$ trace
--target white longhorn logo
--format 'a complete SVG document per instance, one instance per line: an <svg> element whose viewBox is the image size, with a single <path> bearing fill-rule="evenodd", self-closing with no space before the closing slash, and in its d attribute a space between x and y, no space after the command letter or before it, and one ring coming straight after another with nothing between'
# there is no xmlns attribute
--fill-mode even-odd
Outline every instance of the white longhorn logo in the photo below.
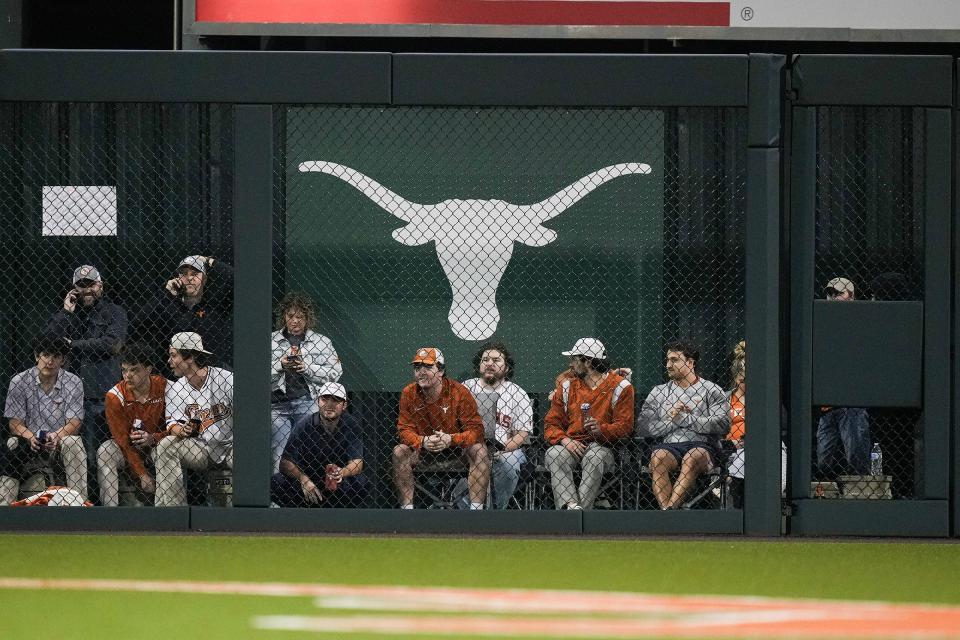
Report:
<svg viewBox="0 0 960 640"><path fill-rule="evenodd" d="M512 255L514 242L536 247L545 246L557 238L556 232L541 225L560 214L604 183L623 175L649 174L651 170L648 164L627 163L608 166L588 174L546 199L529 205L519 205L500 200L450 199L434 204L421 204L407 200L371 178L345 165L322 161L310 161L299 164L300 172L321 172L338 178L354 187L387 212L408 223L392 232L393 238L404 245L417 246L435 240L437 254L451 287L452 301L448 317L453 332L463 340L481 340L493 335L501 317L496 305L496 291Z"/></svg>

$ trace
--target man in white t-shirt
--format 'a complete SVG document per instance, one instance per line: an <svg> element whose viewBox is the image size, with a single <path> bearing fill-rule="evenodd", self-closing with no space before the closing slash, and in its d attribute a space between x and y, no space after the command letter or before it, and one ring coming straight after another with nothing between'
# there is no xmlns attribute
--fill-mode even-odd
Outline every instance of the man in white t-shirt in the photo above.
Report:
<svg viewBox="0 0 960 640"><path fill-rule="evenodd" d="M506 346L498 342L492 342L484 345L474 356L473 363L479 377L467 380L463 383L477 401L478 410L484 419L486 443L494 448L491 471L493 507L497 509L505 509L516 488L521 467L527 461L522 447L528 443L533 430L533 411L529 396L521 387L510 381L514 373L514 361Z"/></svg>
<svg viewBox="0 0 960 640"><path fill-rule="evenodd" d="M207 365L207 359L214 354L205 350L199 333L183 332L172 336L168 354L168 365L178 379L165 390L167 436L159 442L156 452L156 506L184 506L186 502L183 469L204 470L211 466L233 467L233 418L233 374L229 371Z"/></svg>

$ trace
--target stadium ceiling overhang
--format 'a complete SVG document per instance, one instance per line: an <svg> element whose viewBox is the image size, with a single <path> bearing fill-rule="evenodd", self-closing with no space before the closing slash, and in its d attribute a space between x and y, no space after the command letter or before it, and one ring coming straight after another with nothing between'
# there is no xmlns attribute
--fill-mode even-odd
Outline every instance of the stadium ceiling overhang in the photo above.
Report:
<svg viewBox="0 0 960 640"><path fill-rule="evenodd" d="M792 0L278 0L183 0L183 34L192 36L229 35L279 36L568 38L793 40L950 42L960 40L960 14L953 0Z"/></svg>

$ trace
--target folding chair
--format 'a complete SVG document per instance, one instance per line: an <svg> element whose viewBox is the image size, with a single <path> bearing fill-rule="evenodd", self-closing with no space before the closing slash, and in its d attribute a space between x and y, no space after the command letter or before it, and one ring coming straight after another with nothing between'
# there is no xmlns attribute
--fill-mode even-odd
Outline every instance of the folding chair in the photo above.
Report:
<svg viewBox="0 0 960 640"><path fill-rule="evenodd" d="M735 449L735 445L730 440L720 440L719 455L715 466L699 478L701 484L703 488L682 505L681 509L692 509L709 496L718 494L720 509L730 508L729 481L729 459Z"/></svg>

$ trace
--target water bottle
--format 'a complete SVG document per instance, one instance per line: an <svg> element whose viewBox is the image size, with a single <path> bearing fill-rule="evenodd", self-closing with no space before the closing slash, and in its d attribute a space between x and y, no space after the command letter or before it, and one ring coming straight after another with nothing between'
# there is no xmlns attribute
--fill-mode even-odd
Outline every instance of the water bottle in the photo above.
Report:
<svg viewBox="0 0 960 640"><path fill-rule="evenodd" d="M882 452L879 443L874 443L870 455L870 471L871 475L876 476L882 475Z"/></svg>

